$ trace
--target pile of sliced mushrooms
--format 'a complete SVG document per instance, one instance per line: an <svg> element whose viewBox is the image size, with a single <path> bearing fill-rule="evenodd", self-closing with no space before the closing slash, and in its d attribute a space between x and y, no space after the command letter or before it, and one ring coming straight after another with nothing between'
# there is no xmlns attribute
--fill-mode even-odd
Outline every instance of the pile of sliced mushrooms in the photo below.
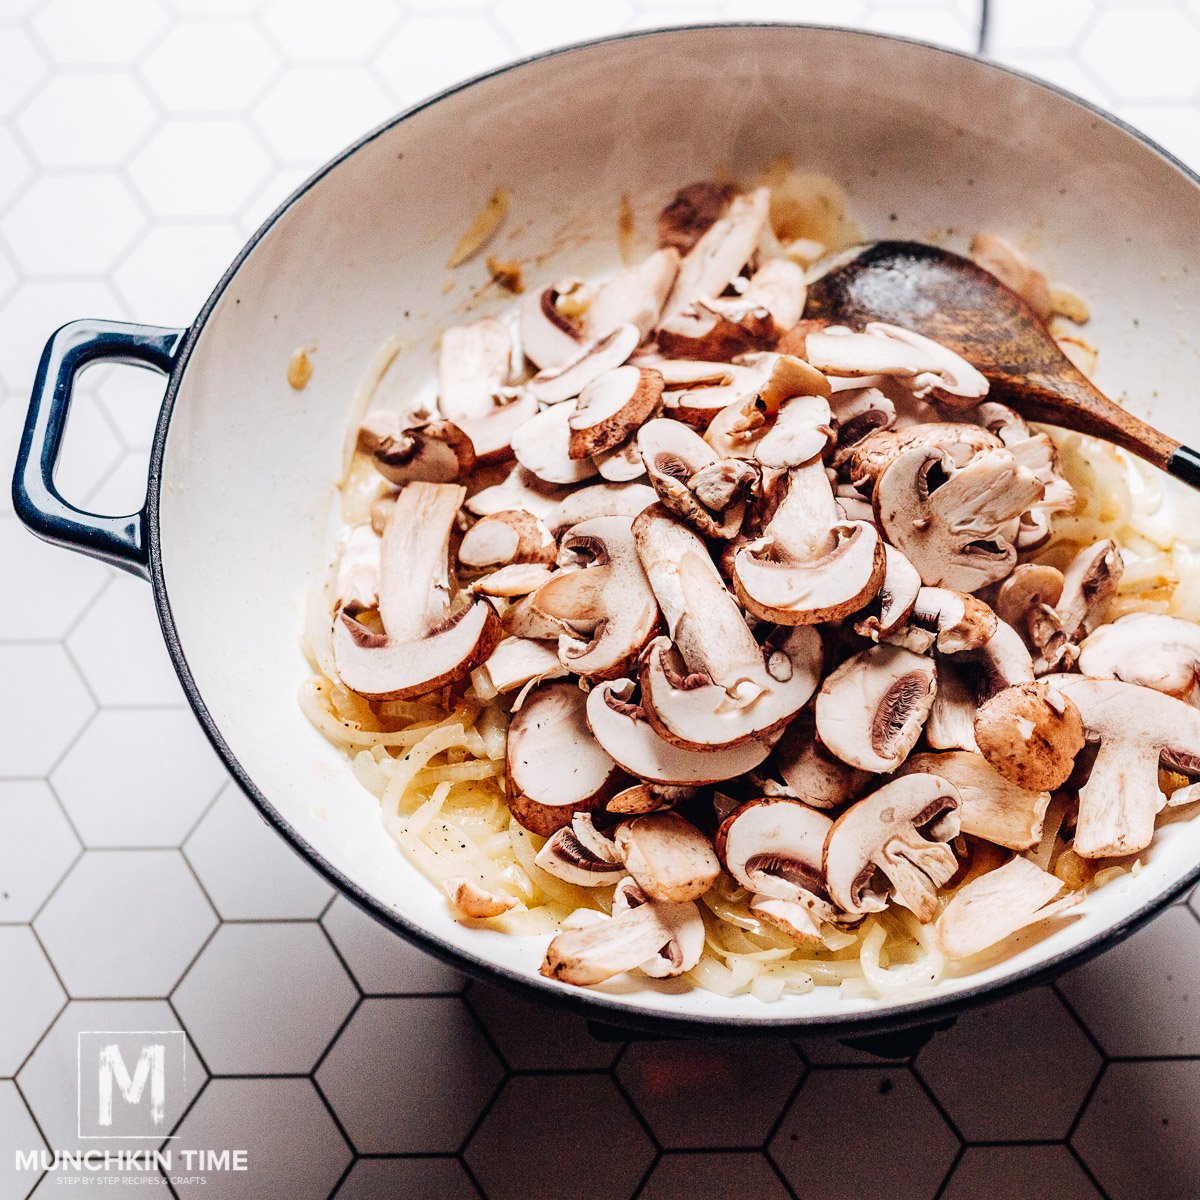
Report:
<svg viewBox="0 0 1200 1200"><path fill-rule="evenodd" d="M565 278L524 294L513 328L492 317L446 331L441 340L437 413L371 412L358 441L389 485L365 524L348 531L337 572L333 646L341 683L370 701L423 697L453 684L510 710L506 794L513 818L538 839L537 867L576 886L613 889L611 913L582 908L548 944L543 974L588 986L632 970L668 978L694 969L706 942L698 901L725 871L748 896L751 914L809 949L895 903L930 925L947 960L969 959L1078 902L1084 889L1032 861L1053 796L1067 807L1061 833L1084 866L1145 851L1163 806L1195 800L1197 784L1162 790L1159 770L1200 777L1200 629L1176 618L1135 613L1106 623L1123 564L1114 542L1085 546L1064 571L1026 561L1075 502L1049 437L988 396L987 380L959 355L907 329L878 323L854 330L802 319L810 271L771 234L768 192L700 182L683 189L659 216L659 249L600 284ZM517 902L459 879L449 890L463 914L486 920ZM1017 276L1016 252L992 239L993 266Z"/></svg>

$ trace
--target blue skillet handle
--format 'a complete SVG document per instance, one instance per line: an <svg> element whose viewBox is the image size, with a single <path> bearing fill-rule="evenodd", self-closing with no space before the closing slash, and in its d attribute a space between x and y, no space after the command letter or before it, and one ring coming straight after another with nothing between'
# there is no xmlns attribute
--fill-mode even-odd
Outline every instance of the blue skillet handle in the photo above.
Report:
<svg viewBox="0 0 1200 1200"><path fill-rule="evenodd" d="M50 542L90 555L144 578L149 576L147 540L145 534L145 508L125 516L103 516L82 511L65 500L55 486L54 475L69 412L76 375L87 365L98 362L117 362L149 368L167 374L172 370L185 331L119 322L87 319L71 322L55 332L45 346L35 381L17 459L13 483L13 501L17 516L32 532Z"/></svg>

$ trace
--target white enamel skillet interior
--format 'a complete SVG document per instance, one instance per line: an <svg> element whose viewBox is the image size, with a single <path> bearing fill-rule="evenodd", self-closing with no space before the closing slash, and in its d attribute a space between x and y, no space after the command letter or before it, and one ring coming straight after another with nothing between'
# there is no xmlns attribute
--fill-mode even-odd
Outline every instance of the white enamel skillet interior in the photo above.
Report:
<svg viewBox="0 0 1200 1200"><path fill-rule="evenodd" d="M865 1033L923 1022L1053 972L1129 932L1197 877L1200 825L1179 823L1161 830L1141 872L1089 896L1076 920L1023 940L1013 954L917 1003L846 999L827 987L769 1004L651 982L584 992L537 976L546 938L523 939L455 923L441 894L408 864L382 828L378 802L354 781L345 759L308 725L294 699L307 670L298 645L304 594L326 572L335 518L334 486L355 393L381 343L398 332L405 346L375 402L398 407L433 378L436 339L445 326L508 309L496 288L470 299L485 275L476 262L445 292L447 253L498 183L512 189L509 218L493 249L523 262L530 283L564 274L601 275L617 266L616 215L622 194L632 199L645 249L651 249L654 215L677 187L726 166L745 179L781 153L841 181L868 235L944 240L960 248L976 229L999 231L1028 246L1051 276L1080 288L1096 312L1088 335L1101 346L1099 385L1186 441L1200 439L1200 412L1188 405L1198 364L1185 321L1200 308L1200 182L1163 152L1106 116L1042 84L966 56L892 38L824 28L737 25L658 31L605 40L523 62L444 93L365 138L301 188L265 225L216 290L185 342L160 426L148 506L151 569L164 632L201 722L253 801L312 863L381 921L473 974L501 976L613 1024L649 1028ZM288 387L284 369L297 346L315 346L313 379L301 393Z"/></svg>

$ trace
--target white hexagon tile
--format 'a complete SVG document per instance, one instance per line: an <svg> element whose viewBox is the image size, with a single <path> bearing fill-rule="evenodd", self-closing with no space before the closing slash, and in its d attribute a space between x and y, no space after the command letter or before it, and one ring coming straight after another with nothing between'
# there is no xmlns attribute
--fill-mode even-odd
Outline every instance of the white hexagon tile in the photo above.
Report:
<svg viewBox="0 0 1200 1200"><path fill-rule="evenodd" d="M896 1064L835 1042L626 1042L460 974L393 937L312 872L254 812L198 731L162 645L149 592L139 581L35 542L17 525L6 491L0 498L0 1024L0 1199L54 1196L81 1186L77 1171L44 1168L38 1153L119 1146L85 1130L78 1067L90 1031L143 1030L175 1048L184 1078L149 1145L245 1150L251 1167L187 1170L167 1189L176 1196L375 1200L385 1197L694 1200L719 1197L930 1200L1196 1200L1200 1193L1200 903L1176 906L1117 949L1057 981L971 1013ZM648 26L727 19L804 20L899 33L990 55L1114 110L1200 167L1200 0L455 0L0 0L0 462L11 461L41 344L58 323L85 314L185 325L247 235L324 157L397 110L462 77L566 41ZM138 507L163 380L149 372L100 367L80 379L58 480L67 498L105 512ZM110 1164L93 1182L119 1183L124 1175Z"/></svg>

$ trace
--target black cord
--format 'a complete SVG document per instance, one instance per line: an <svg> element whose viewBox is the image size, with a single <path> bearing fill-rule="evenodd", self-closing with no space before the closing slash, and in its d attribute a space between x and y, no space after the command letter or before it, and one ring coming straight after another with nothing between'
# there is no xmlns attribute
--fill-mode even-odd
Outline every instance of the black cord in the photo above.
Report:
<svg viewBox="0 0 1200 1200"><path fill-rule="evenodd" d="M989 0L980 0L980 19L977 52L980 56L986 56L989 49L990 21L990 9Z"/></svg>

